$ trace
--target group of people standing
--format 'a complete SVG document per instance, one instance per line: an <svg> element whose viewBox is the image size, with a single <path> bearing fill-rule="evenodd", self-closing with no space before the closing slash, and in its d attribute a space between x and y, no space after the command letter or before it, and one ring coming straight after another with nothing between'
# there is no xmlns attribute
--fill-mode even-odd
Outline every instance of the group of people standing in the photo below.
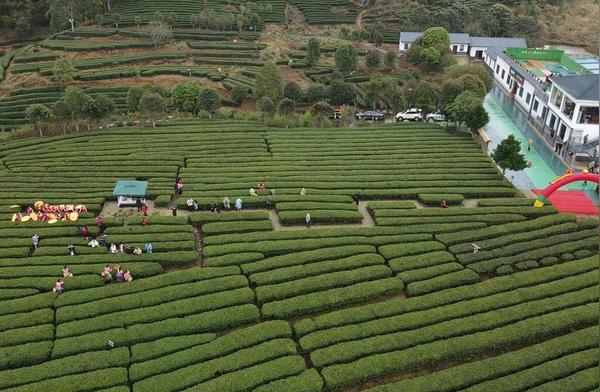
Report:
<svg viewBox="0 0 600 392"><path fill-rule="evenodd" d="M113 272L115 273L114 280L117 282L131 282L133 279L131 272L128 270L123 270L118 264L113 268L108 264L106 264L103 271L101 274L107 284L113 280Z"/></svg>

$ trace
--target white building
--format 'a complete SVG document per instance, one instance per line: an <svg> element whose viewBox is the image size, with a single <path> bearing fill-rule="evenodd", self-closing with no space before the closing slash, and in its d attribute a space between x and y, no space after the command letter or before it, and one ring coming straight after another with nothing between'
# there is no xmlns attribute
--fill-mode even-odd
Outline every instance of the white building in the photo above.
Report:
<svg viewBox="0 0 600 392"><path fill-rule="evenodd" d="M526 41L521 38L485 37L472 37L468 34L464 33L449 33L450 43L450 48L451 52L456 55L468 55L474 59L483 59L485 50L489 48L499 48L503 49L507 47L526 48ZM421 32L400 32L399 51L402 53L408 50L412 44L424 34Z"/></svg>
<svg viewBox="0 0 600 392"><path fill-rule="evenodd" d="M587 144L593 141L597 144L599 135L600 88L598 75L590 74L588 75L556 76L549 78L552 84L548 106L550 112L547 124L551 129L556 130L557 136L568 146Z"/></svg>

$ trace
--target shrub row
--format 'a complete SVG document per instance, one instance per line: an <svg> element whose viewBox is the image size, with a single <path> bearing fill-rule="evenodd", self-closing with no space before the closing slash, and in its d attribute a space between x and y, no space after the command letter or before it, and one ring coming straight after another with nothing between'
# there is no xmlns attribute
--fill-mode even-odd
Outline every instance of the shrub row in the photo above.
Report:
<svg viewBox="0 0 600 392"><path fill-rule="evenodd" d="M117 347L134 345L139 343L151 341L170 336L178 336L199 333L220 331L256 321L259 316L258 309L253 305L246 305L234 306L184 317L178 317L152 323L132 325L126 329L120 328L113 329L77 336L65 338L56 338L52 358L58 358L83 352L105 350L107 338L114 342Z"/></svg>
<svg viewBox="0 0 600 392"><path fill-rule="evenodd" d="M461 205L465 199L463 195L457 194L419 194L418 199L422 204L429 205L439 205L443 199L449 205Z"/></svg>
<svg viewBox="0 0 600 392"><path fill-rule="evenodd" d="M478 339L473 339L472 335L463 336L442 340L429 344L419 345L415 347L364 358L348 364L332 366L323 369L322 374L328 388L337 388L347 385L356 385L356 383L389 373L429 366L486 350L502 347L509 345L535 342L551 334L559 333L574 328L580 328L594 324L597 320L597 304L587 304L535 317L477 334ZM436 352L436 356L432 357L430 352Z"/></svg>
<svg viewBox="0 0 600 392"><path fill-rule="evenodd" d="M391 392L400 390L408 392L431 392L438 391L439 386L443 385L447 390L461 390L482 382L518 372L538 365L542 365L548 361L587 349L595 346L598 335L594 328L586 328L527 347L508 353L467 364L457 366L419 377L368 389L369 392ZM540 391L547 390L541 387Z"/></svg>
<svg viewBox="0 0 600 392"><path fill-rule="evenodd" d="M528 287L597 270L597 261L593 257L575 262L571 262L531 271L522 272L511 277L497 277L488 281L482 285L467 286L450 289L440 293L434 293L407 301L403 300L395 300L342 310L311 318L306 318L294 324L294 331L297 336L303 336L318 330L343 326L407 313L415 311L426 310L450 304L512 291L524 287Z"/></svg>
<svg viewBox="0 0 600 392"><path fill-rule="evenodd" d="M268 215L266 211L229 211L220 213L204 212L193 213L188 217L191 224L197 227L201 226L207 223L218 222L245 221L260 221L269 219ZM231 205L233 206L235 199L231 200Z"/></svg>
<svg viewBox="0 0 600 392"><path fill-rule="evenodd" d="M422 241L420 242L386 245L378 247L378 252L387 259L390 260L394 258L419 254L445 250L446 248L442 243L435 241Z"/></svg>
<svg viewBox="0 0 600 392"><path fill-rule="evenodd" d="M575 222L575 216L566 214L557 214L538 218L527 222L518 222L494 226L482 229L465 231L457 233L436 235L436 239L444 243L448 246L468 242L485 240L509 234L521 233L544 228L562 223Z"/></svg>
<svg viewBox="0 0 600 392"><path fill-rule="evenodd" d="M216 339L217 335L213 333L205 333L203 334L195 334L182 336L168 337L149 342L136 344L131 347L131 357L130 361L133 363L145 362L187 349L191 347L206 344Z"/></svg>
<svg viewBox="0 0 600 392"><path fill-rule="evenodd" d="M304 350L310 351L340 343L409 330L415 330L450 320L458 320L467 317L541 299L548 298L568 292L576 291L593 285L593 272L588 272L584 274L528 287L520 287L512 291L500 292L485 296L470 298L460 302L444 304L436 308L436 313L423 308L407 309L407 313L384 315L369 321L359 320L355 323L316 331L303 336L299 341ZM444 294L439 292L438 296Z"/></svg>
<svg viewBox="0 0 600 392"><path fill-rule="evenodd" d="M435 251L433 252L424 253L416 255L399 257L388 260L388 263L395 273L400 273L408 271L424 269L442 264L452 263L456 261L453 255L445 251Z"/></svg>
<svg viewBox="0 0 600 392"><path fill-rule="evenodd" d="M287 225L302 224L306 223L306 213L310 211L310 219L312 223L317 224L340 223L358 223L362 222L363 218L362 214L355 210L311 210L309 211L282 211L278 212L279 217L282 224Z"/></svg>
<svg viewBox="0 0 600 392"><path fill-rule="evenodd" d="M378 225L387 226L389 225L394 226L411 225L423 223L423 224L446 223L482 222L488 225L495 225L512 222L518 222L527 220L527 218L522 215L514 214L485 214L483 215L467 215L445 216L410 217L377 217L375 220Z"/></svg>
<svg viewBox="0 0 600 392"><path fill-rule="evenodd" d="M22 344L10 347L0 347L0 370L15 368L19 368L36 364L41 363L49 359L52 349L53 343L50 339L49 341Z"/></svg>
<svg viewBox="0 0 600 392"><path fill-rule="evenodd" d="M417 296L458 286L473 284L479 282L479 275L474 271L467 269L457 271L448 273L425 280L414 282L407 285L407 290L410 296ZM453 265L456 266L460 264L456 263Z"/></svg>
<svg viewBox="0 0 600 392"><path fill-rule="evenodd" d="M261 305L265 303L329 289L346 286L366 281L370 281L391 276L392 272L387 266L381 265L377 265L358 268L353 270L333 272L282 283L263 286L260 286L255 289L257 302Z"/></svg>
<svg viewBox="0 0 600 392"><path fill-rule="evenodd" d="M254 392L277 392L281 391L292 392L320 392L323 387L323 380L318 372L314 369L309 369L297 376L289 377L274 381L265 385L263 385L255 389Z"/></svg>
<svg viewBox="0 0 600 392"><path fill-rule="evenodd" d="M249 276L249 279L252 284L259 286L280 283L327 273L354 269L369 266L384 264L385 260L379 255L372 253L366 253L348 257L304 264L257 273Z"/></svg>
<svg viewBox="0 0 600 392"><path fill-rule="evenodd" d="M264 255L262 253L254 252L248 252L244 253L231 254L225 255L205 258L203 261L203 265L206 267L222 267L227 266L240 265L257 261L264 259Z"/></svg>
<svg viewBox="0 0 600 392"><path fill-rule="evenodd" d="M556 207L550 206L545 206L540 208L521 206L510 206L506 207L498 206L499 207L459 208L435 209L411 209L389 210L376 210L374 215L378 218L383 217L417 217L421 218L442 216L447 217L459 215L474 216L493 214L517 214L533 218L557 213Z"/></svg>
<svg viewBox="0 0 600 392"><path fill-rule="evenodd" d="M397 278L392 277L390 278L358 283L350 286L323 291L272 302L263 305L261 309L263 316L270 318L288 318L313 313L331 310L339 307L346 306L376 298L401 292L404 287L403 282Z"/></svg>
<svg viewBox="0 0 600 392"><path fill-rule="evenodd" d="M453 272L459 271L463 269L462 265L458 263L453 262L446 263L435 265L429 267L413 269L408 271L398 273L397 276L404 281L407 285L413 282L423 281Z"/></svg>
<svg viewBox="0 0 600 392"><path fill-rule="evenodd" d="M271 221L233 221L229 222L215 222L202 225L202 231L204 235L226 234L235 233L240 233L260 231L273 231L273 226Z"/></svg>
<svg viewBox="0 0 600 392"><path fill-rule="evenodd" d="M38 290L41 292L52 290L59 275L51 277L30 277L6 279L0 279L0 289L25 288L33 288ZM90 275L83 275L67 279L64 283L64 287L65 291L83 289L101 286L104 284L100 276Z"/></svg>

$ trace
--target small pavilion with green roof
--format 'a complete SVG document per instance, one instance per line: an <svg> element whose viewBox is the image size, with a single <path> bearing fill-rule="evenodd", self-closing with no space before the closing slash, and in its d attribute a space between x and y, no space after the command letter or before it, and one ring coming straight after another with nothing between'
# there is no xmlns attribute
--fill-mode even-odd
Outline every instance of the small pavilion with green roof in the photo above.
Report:
<svg viewBox="0 0 600 392"><path fill-rule="evenodd" d="M135 206L138 199L145 203L145 198L148 186L148 181L128 180L120 180L116 182L115 187L113 191L113 196L117 196L117 204L119 207L130 206Z"/></svg>

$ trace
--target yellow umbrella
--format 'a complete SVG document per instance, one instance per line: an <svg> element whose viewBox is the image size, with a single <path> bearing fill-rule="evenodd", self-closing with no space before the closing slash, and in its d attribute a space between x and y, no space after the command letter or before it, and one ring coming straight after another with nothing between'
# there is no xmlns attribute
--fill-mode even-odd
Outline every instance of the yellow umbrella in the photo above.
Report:
<svg viewBox="0 0 600 392"><path fill-rule="evenodd" d="M33 212L32 211L29 215L29 217L30 217L32 221L37 221L38 219L37 215Z"/></svg>
<svg viewBox="0 0 600 392"><path fill-rule="evenodd" d="M69 219L72 221L77 221L79 214L77 212L73 212L69 214Z"/></svg>
<svg viewBox="0 0 600 392"><path fill-rule="evenodd" d="M21 219L22 222L26 222L30 220L30 216L23 216Z"/></svg>
<svg viewBox="0 0 600 392"><path fill-rule="evenodd" d="M20 205L19 205L13 204L15 205L11 205L10 208L20 208Z"/></svg>
<svg viewBox="0 0 600 392"><path fill-rule="evenodd" d="M44 205L44 202L42 201L36 201L34 204L35 207L40 207Z"/></svg>
<svg viewBox="0 0 600 392"><path fill-rule="evenodd" d="M57 222L57 219L55 218L53 218L49 220L48 221L49 224L53 224Z"/></svg>
<svg viewBox="0 0 600 392"><path fill-rule="evenodd" d="M15 222L17 218L17 214L15 214L17 213L13 214L11 221L14 222Z"/></svg>

